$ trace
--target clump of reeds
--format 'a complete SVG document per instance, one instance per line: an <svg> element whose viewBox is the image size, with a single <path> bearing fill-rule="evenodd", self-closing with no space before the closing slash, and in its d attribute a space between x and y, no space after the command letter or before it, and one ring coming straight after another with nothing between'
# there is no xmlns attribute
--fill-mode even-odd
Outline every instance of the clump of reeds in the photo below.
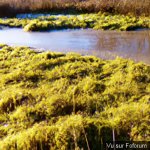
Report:
<svg viewBox="0 0 150 150"><path fill-rule="evenodd" d="M0 3L0 15L3 16L7 15L11 16L16 14L18 13L37 12L59 12L63 13L80 12L97 12L101 11L106 12L117 13L126 14L131 13L136 15L140 15L144 14L146 15L150 15L150 1L148 0L106 0L72 0L54 0L56 1L50 0L25 0L27 1L21 0L2 0Z"/></svg>

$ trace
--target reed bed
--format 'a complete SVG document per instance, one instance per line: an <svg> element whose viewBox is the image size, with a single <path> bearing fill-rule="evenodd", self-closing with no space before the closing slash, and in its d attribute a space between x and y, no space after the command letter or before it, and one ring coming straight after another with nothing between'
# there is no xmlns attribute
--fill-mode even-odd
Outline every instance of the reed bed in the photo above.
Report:
<svg viewBox="0 0 150 150"><path fill-rule="evenodd" d="M83 12L97 12L101 11L104 12L117 13L126 14L131 13L136 15L140 15L144 14L146 15L150 15L150 1L148 0L106 0L108 1L104 0L1 0L0 3L0 15L3 16L13 16L17 14L18 13L39 12L55 12L72 13Z"/></svg>

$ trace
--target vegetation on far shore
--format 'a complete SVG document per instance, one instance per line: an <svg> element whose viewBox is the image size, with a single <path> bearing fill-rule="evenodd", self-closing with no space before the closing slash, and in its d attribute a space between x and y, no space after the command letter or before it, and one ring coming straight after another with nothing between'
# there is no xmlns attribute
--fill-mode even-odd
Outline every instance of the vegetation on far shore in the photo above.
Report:
<svg viewBox="0 0 150 150"><path fill-rule="evenodd" d="M112 140L112 132L114 131L116 140L135 141L150 141L150 104L150 66L142 63L134 63L133 61L119 58L112 60L102 60L93 56L82 56L78 54L70 53L66 54L50 52L36 52L27 47L12 47L0 44L0 50L0 105L0 150L18 150L27 149L25 150L44 149L64 150L71 149L87 149L94 150L101 149L101 144L108 140Z"/></svg>
<svg viewBox="0 0 150 150"><path fill-rule="evenodd" d="M135 15L140 15L144 14L149 16L150 14L150 1L148 0L1 0L0 3L0 16L14 16L19 13L24 13L41 12L45 12L72 13L78 13L78 12L83 13L100 12L98 11L105 12L113 13L126 14L131 13Z"/></svg>
<svg viewBox="0 0 150 150"><path fill-rule="evenodd" d="M72 15L64 16L66 15L56 16L43 16L31 19L32 18L21 19L17 18L5 19L0 19L0 25L3 25L11 27L20 27L24 28L25 31L39 31L57 29L63 29L70 28L68 29L81 28L91 28L95 29L112 30L120 30L122 31L139 29L140 28L150 28L150 17L138 17L122 15L114 15L107 13L102 13L100 12L96 14L88 14Z"/></svg>

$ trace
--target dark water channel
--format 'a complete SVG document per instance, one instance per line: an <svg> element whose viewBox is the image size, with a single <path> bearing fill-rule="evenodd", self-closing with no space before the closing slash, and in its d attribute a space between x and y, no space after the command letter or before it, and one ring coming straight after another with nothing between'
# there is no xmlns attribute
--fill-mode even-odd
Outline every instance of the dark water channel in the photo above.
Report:
<svg viewBox="0 0 150 150"><path fill-rule="evenodd" d="M141 61L150 64L150 30L132 31L128 32L108 31L102 31L88 30L90 29L84 30L63 30L44 32L25 32L21 29L11 28L7 28L0 30L0 43L5 43L10 45L19 46L28 46L40 49L56 51L63 52L76 52L85 55L94 55L100 57L104 59L112 59L116 57L117 56L119 56L132 59L136 61Z"/></svg>

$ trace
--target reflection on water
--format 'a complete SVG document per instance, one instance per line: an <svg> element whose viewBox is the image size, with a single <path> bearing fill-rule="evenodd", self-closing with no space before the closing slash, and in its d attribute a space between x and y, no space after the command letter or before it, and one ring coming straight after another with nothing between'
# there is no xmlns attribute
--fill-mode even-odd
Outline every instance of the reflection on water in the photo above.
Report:
<svg viewBox="0 0 150 150"><path fill-rule="evenodd" d="M125 58L129 58L133 59L137 61L142 61L146 63L150 64L150 30L140 31L121 32L113 31L105 31L83 30L64 30L45 32L35 32L29 33L25 32L21 29L16 29L14 28L12 29L7 28L3 30L0 30L0 43L4 43L13 45L28 46L38 48L42 48L46 50L49 49L54 51L67 52L77 52L86 55L93 55L101 57L105 59L111 59L117 56L120 56Z"/></svg>
<svg viewBox="0 0 150 150"><path fill-rule="evenodd" d="M16 15L16 18L23 19L27 18L30 19L41 17L46 16L53 16L51 15L56 16L62 16L63 15L64 17L65 14L56 14L58 15L54 14L48 13L50 14L46 13L47 14L43 13L34 13L36 14L32 13L28 13L26 14L20 14ZM67 15L65 16L69 16L71 15Z"/></svg>

